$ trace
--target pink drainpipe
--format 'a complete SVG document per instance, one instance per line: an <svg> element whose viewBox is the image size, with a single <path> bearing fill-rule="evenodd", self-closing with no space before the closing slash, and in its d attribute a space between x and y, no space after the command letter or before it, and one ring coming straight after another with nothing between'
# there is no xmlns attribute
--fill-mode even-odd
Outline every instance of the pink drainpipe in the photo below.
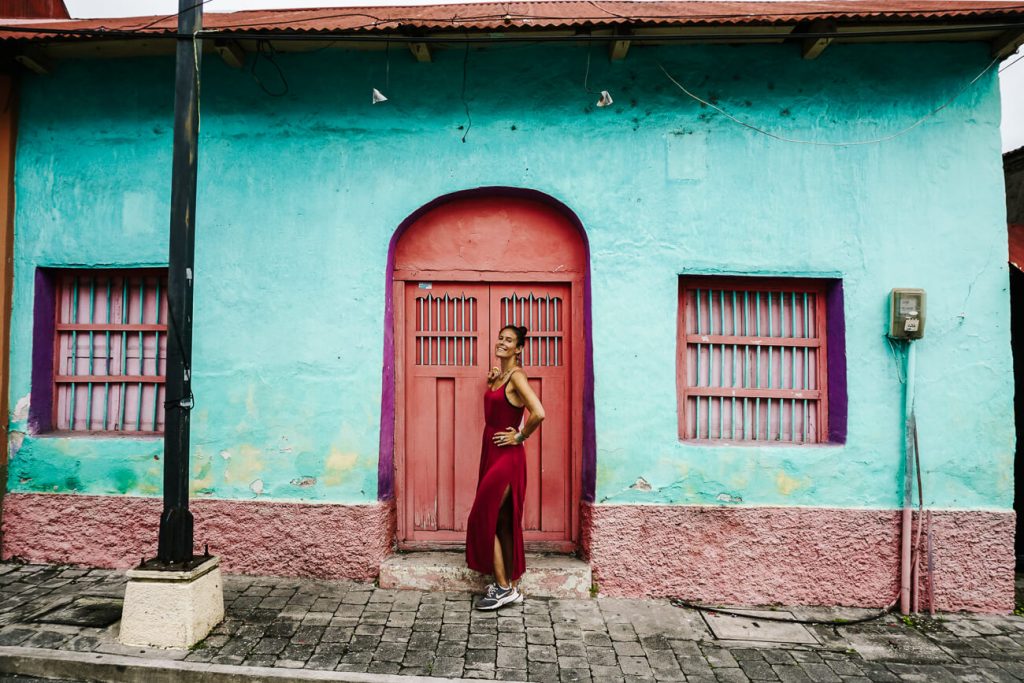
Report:
<svg viewBox="0 0 1024 683"><path fill-rule="evenodd" d="M915 349L913 341L907 341L905 389L905 460L902 517L900 599L900 612L905 615L910 614L911 604L911 554L912 532L912 484L914 469L914 384L916 360Z"/></svg>

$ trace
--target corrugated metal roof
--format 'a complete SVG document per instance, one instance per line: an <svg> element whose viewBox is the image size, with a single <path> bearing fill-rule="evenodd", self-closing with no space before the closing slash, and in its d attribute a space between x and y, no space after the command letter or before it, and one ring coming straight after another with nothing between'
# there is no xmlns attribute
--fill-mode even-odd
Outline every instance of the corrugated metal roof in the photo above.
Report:
<svg viewBox="0 0 1024 683"><path fill-rule="evenodd" d="M205 29L248 33L321 33L393 31L397 29L430 30L471 30L490 31L517 28L567 29L576 27L655 26L669 27L756 26L784 25L819 19L841 22L923 24L985 20L1010 21L1024 20L1024 4L1017 2L868 1L804 2L719 2L685 1L679 2L604 0L558 0L539 2L513 2L446 5L326 8L246 11L204 14ZM16 23L20 28L35 27L51 30L133 32L149 34L172 33L177 29L175 16ZM53 34L30 34L0 31L0 39L47 39ZM15 24L0 19L0 26Z"/></svg>

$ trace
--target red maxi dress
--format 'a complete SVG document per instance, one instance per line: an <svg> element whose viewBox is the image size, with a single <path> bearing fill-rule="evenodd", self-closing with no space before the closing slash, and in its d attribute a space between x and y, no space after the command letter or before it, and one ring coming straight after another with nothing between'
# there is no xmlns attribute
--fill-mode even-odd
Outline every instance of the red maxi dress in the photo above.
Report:
<svg viewBox="0 0 1024 683"><path fill-rule="evenodd" d="M507 381L496 389L486 391L484 395L485 426L483 432L478 487L467 525L466 550L467 565L473 570L486 574L494 574L493 551L500 505L506 489L510 489L510 498L512 509L512 559L504 559L512 571L507 578L511 581L517 581L526 570L522 526L523 505L526 489L526 468L525 449L523 445L497 446L491 438L509 427L519 429L525 408L512 405L505 393Z"/></svg>

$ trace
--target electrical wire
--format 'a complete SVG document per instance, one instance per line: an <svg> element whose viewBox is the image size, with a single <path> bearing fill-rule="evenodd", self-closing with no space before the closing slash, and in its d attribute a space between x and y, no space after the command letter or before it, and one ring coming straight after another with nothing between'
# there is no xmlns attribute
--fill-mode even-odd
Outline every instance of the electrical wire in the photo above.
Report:
<svg viewBox="0 0 1024 683"><path fill-rule="evenodd" d="M669 603L677 607L692 609L703 612L722 614L728 616L740 617L753 620L810 625L845 626L869 622L882 618L891 612L898 602L898 598L894 599L877 613L868 616L852 619L839 619L829 620L790 618L756 615L730 610L717 608L687 601L677 598L671 598Z"/></svg>
<svg viewBox="0 0 1024 683"><path fill-rule="evenodd" d="M465 143L470 130L472 127L472 120L468 103L466 96L468 73L469 44L467 43L465 47L463 66L461 96L462 104L463 102L467 123L461 141Z"/></svg>
<svg viewBox="0 0 1024 683"><path fill-rule="evenodd" d="M257 48L249 70L251 76L263 91L263 92L272 97L282 97L288 94L289 90L289 84L285 75L282 69L276 60L276 51L272 44L266 40L262 40L257 43ZM279 91L271 90L267 87L262 78L257 74L256 69L261 58L272 66L276 71L281 83L281 88Z"/></svg>
<svg viewBox="0 0 1024 683"><path fill-rule="evenodd" d="M877 138L839 142L810 140L786 137L769 131L739 119L720 107L692 93L669 73L660 62L656 64L669 80L686 95L700 103L720 113L733 122L752 131L783 142L828 147L843 147L876 144L888 141L901 136L913 130L953 102L965 91L980 79L999 61L998 57L992 60L980 73L963 86L951 97L909 125L893 133Z"/></svg>

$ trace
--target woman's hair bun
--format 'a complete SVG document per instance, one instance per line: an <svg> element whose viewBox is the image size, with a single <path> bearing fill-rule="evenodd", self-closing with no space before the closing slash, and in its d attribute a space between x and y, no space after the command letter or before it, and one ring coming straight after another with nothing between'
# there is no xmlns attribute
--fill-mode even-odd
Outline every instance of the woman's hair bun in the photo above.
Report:
<svg viewBox="0 0 1024 683"><path fill-rule="evenodd" d="M513 329L515 329L519 338L520 345L526 340L528 334L528 328L524 326L518 326Z"/></svg>

